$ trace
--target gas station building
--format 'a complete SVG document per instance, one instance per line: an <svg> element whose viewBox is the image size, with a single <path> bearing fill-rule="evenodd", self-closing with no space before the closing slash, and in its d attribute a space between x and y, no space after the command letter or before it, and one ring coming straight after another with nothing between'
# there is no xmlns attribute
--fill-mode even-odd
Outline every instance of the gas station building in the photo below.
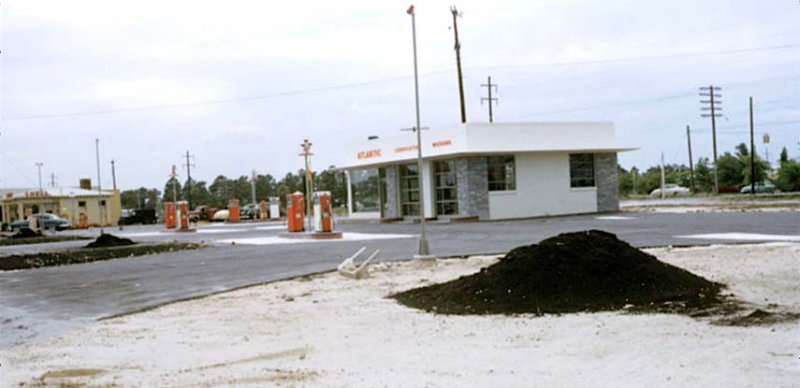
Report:
<svg viewBox="0 0 800 388"><path fill-rule="evenodd" d="M90 179L82 179L80 187L50 187L40 190L36 188L6 189L0 191L0 222L9 224L18 220L23 220L32 214L40 213L48 213L57 215L69 221L75 226L116 225L121 215L121 203L120 192L116 190L104 190L99 192L91 187Z"/></svg>
<svg viewBox="0 0 800 388"><path fill-rule="evenodd" d="M408 131L389 138L372 138L352 146L344 168L348 181L348 211L351 218L394 220L420 217L420 198L424 197L424 214L426 218L496 220L544 216L618 211L617 153L635 149L622 147L616 144L613 124L609 122L532 123L468 123L445 129L422 130L422 188L418 183L417 146L416 133Z"/></svg>

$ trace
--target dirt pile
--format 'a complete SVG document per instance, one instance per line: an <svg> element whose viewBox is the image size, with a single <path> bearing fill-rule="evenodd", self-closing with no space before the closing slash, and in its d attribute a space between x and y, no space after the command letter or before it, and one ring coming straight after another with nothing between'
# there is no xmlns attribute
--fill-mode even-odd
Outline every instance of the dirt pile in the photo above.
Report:
<svg viewBox="0 0 800 388"><path fill-rule="evenodd" d="M27 238L42 237L42 236L41 232L30 230L32 229L26 228L22 228L17 231L17 232L10 236L10 238L18 239L23 238Z"/></svg>
<svg viewBox="0 0 800 388"><path fill-rule="evenodd" d="M122 238L109 234L102 234L94 241L85 246L85 248L102 248L123 246L127 246L137 244L131 240L126 238Z"/></svg>
<svg viewBox="0 0 800 388"><path fill-rule="evenodd" d="M404 305L442 314L477 314L556 313L614 310L624 308L634 308L638 310L660 310L681 312L673 306L697 308L719 304L718 294L722 285L707 280L680 268L664 263L619 239L614 235L603 231L591 230L564 234L544 240L537 244L515 248L496 264L483 269L479 273L440 284L414 289L391 296Z"/></svg>

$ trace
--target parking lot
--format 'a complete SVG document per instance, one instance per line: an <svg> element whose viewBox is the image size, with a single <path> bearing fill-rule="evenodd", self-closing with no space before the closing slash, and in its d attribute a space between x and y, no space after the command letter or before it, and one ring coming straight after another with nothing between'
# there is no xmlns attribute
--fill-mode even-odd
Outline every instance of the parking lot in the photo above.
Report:
<svg viewBox="0 0 800 388"><path fill-rule="evenodd" d="M138 241L202 241L210 246L204 249L169 253L76 265L0 273L0 338L0 346L23 342L97 319L140 310L163 304L255 284L333 269L346 257L363 247L369 251L381 249L378 260L407 260L416 253L418 225L409 223L383 224L337 225L346 238L339 241L298 241L278 238L284 229L281 223L212 224L201 226L193 233L166 232L161 225L105 229L109 232ZM636 246L698 245L768 241L798 241L800 230L800 212L746 212L674 214L666 213L623 213L461 224L429 223L427 231L432 253L441 257L505 252L514 247L533 243L562 232L597 229L609 231ZM71 241L61 243L0 247L0 255L84 246L87 241ZM97 236L100 230L65 232Z"/></svg>

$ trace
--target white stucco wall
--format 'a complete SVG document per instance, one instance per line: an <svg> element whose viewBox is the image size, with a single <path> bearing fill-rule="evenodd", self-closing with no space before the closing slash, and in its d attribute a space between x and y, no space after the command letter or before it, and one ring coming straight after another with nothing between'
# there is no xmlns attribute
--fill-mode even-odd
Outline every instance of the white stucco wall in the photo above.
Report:
<svg viewBox="0 0 800 388"><path fill-rule="evenodd" d="M555 153L524 153L515 155L516 171L516 190L504 192L489 192L489 209L490 219L502 219L596 212L597 208L596 188L570 188L569 154L565 152Z"/></svg>

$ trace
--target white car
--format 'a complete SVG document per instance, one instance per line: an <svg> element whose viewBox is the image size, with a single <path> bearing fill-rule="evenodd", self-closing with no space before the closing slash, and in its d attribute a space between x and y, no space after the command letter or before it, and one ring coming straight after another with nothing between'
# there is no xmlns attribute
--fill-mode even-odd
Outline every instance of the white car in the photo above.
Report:
<svg viewBox="0 0 800 388"><path fill-rule="evenodd" d="M690 189L680 186L676 184L665 184L663 189L664 193L664 196L669 197L679 196L684 195L690 195ZM650 193L650 197L660 197L662 192L661 188L657 188Z"/></svg>
<svg viewBox="0 0 800 388"><path fill-rule="evenodd" d="M227 209L221 209L214 213L213 218L212 216L212 221L227 221L229 217L229 210Z"/></svg>

